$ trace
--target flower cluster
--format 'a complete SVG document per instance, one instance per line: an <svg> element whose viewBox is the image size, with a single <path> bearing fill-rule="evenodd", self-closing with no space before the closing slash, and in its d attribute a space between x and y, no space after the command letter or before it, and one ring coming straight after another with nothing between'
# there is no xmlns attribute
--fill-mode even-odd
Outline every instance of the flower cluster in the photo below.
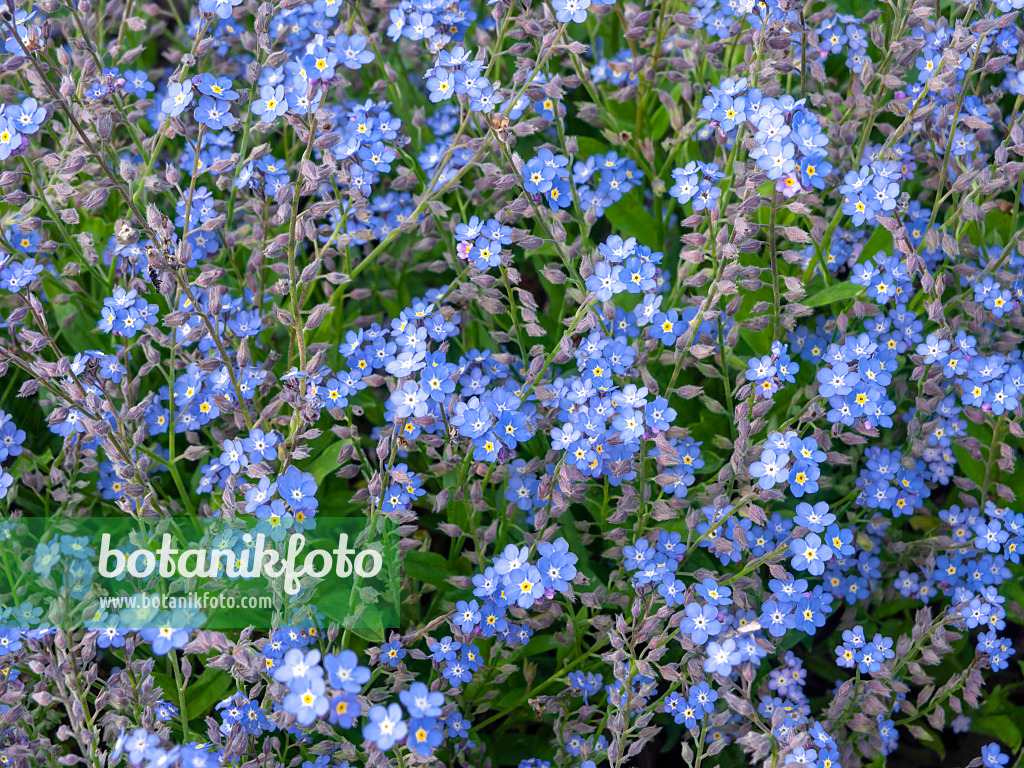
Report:
<svg viewBox="0 0 1024 768"><path fill-rule="evenodd" d="M1024 424L1024 251L1020 241L1024 160L1021 0L882 4L732 0L636 3L623 0L396 0L392 2L200 0L191 5L16 0L0 18L0 381L0 716L0 763L147 767L465 765L584 768L652 763L848 767L928 748L1000 768L1021 748L1019 656ZM287 598L269 581L277 612L112 604L91 539L70 531L89 516L134 524L132 555L149 539L191 523L217 527L199 540L225 556L197 586L222 591L254 583L234 566L262 547L312 541L334 523L350 523L389 565L386 589L326 572Z"/></svg>

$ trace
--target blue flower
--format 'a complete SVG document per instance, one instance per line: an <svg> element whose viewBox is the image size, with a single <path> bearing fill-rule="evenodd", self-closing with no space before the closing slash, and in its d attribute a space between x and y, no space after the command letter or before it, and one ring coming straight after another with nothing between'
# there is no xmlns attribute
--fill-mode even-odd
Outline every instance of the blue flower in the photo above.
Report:
<svg viewBox="0 0 1024 768"><path fill-rule="evenodd" d="M657 339L667 347L673 347L678 339L687 328L687 324L680 319L678 312L674 309L670 309L667 313L657 312L653 317L650 332L651 337Z"/></svg>
<svg viewBox="0 0 1024 768"><path fill-rule="evenodd" d="M225 20L231 18L234 7L239 6L243 0L200 0L199 5L200 10L205 13L214 14L219 18Z"/></svg>
<svg viewBox="0 0 1024 768"><path fill-rule="evenodd" d="M355 694L351 693L339 693L332 698L328 709L328 721L345 729L352 727L362 713L361 706Z"/></svg>
<svg viewBox="0 0 1024 768"><path fill-rule="evenodd" d="M358 34L349 36L339 32L334 38L333 50L339 62L347 68L356 70L373 61L375 57L373 52L366 49L367 37Z"/></svg>
<svg viewBox="0 0 1024 768"><path fill-rule="evenodd" d="M471 601L459 601L456 605L455 613L452 619L453 623L465 634L469 634L479 622L481 618L478 602L473 600Z"/></svg>
<svg viewBox="0 0 1024 768"><path fill-rule="evenodd" d="M177 117L192 103L194 96L192 82L187 80L181 83L171 83L168 88L167 95L162 102L161 109L170 117Z"/></svg>
<svg viewBox="0 0 1024 768"><path fill-rule="evenodd" d="M229 127L234 124L235 120L227 103L218 101L208 96L202 96L194 111L195 120L213 130L219 130Z"/></svg>
<svg viewBox="0 0 1024 768"><path fill-rule="evenodd" d="M11 261L0 270L0 289L4 289L11 293L20 293L22 289L30 285L43 271L43 265L31 257L23 262ZM2 122L0 122L0 139L2 139Z"/></svg>
<svg viewBox="0 0 1024 768"><path fill-rule="evenodd" d="M591 5L591 0L552 0L552 7L555 11L556 20L561 23L584 23L587 18L587 9Z"/></svg>
<svg viewBox="0 0 1024 768"><path fill-rule="evenodd" d="M252 113L260 118L261 122L269 124L286 114L288 110L288 103L286 99L284 86L262 86L259 93L260 98L254 101L251 106Z"/></svg>
<svg viewBox="0 0 1024 768"><path fill-rule="evenodd" d="M444 735L442 730L438 726L434 717L420 718L414 717L410 720L409 725L407 745L415 752L423 757L428 757L434 748L440 745Z"/></svg>
<svg viewBox="0 0 1024 768"><path fill-rule="evenodd" d="M324 716L328 710L328 700L324 694L325 684L322 675L310 678L308 677L297 680L293 679L289 684L289 692L285 697L283 703L284 710L295 715L298 723L304 726L312 724L316 719Z"/></svg>
<svg viewBox="0 0 1024 768"><path fill-rule="evenodd" d="M539 570L535 566L528 565L524 567L511 571L508 575L509 584L506 590L506 594L509 600L514 602L522 608L529 608L544 595L544 588Z"/></svg>
<svg viewBox="0 0 1024 768"><path fill-rule="evenodd" d="M798 461L789 473L789 478L790 490L793 495L798 498L808 493L815 493L818 489L817 479L820 477L820 471L817 465L812 462L802 461Z"/></svg>
<svg viewBox="0 0 1024 768"><path fill-rule="evenodd" d="M444 694L437 691L431 692L424 683L414 682L409 689L399 693L399 699L409 713L411 718L439 717L444 703Z"/></svg>
<svg viewBox="0 0 1024 768"><path fill-rule="evenodd" d="M720 644L716 642L709 643L707 649L707 657L702 668L709 674L718 674L727 678L731 673L733 668L740 663L741 659L734 639L726 639Z"/></svg>
<svg viewBox="0 0 1024 768"><path fill-rule="evenodd" d="M431 658L437 663L442 663L448 661L454 660L457 656L462 644L453 640L450 636L445 636L440 641L436 641L430 645Z"/></svg>
<svg viewBox="0 0 1024 768"><path fill-rule="evenodd" d="M685 608L685 616L681 621L679 626L681 631L689 635L692 641L698 645L702 645L708 641L709 636L715 635L721 630L722 626L718 619L718 609L712 605L700 605L696 603L688 603Z"/></svg>
<svg viewBox="0 0 1024 768"><path fill-rule="evenodd" d="M126 70L123 75L124 81L123 87L125 92L138 98L146 98L148 94L154 91L155 87L149 80L148 74L142 70Z"/></svg>
<svg viewBox="0 0 1024 768"><path fill-rule="evenodd" d="M126 754L129 764L135 766L141 765L145 755L148 751L159 743L159 737L155 734L148 733L144 728L138 728L126 736L122 733L112 755L112 760L117 760L121 754Z"/></svg>
<svg viewBox="0 0 1024 768"><path fill-rule="evenodd" d="M449 71L441 67L436 67L431 70L431 75L427 78L426 85L431 103L437 103L450 98L455 95L455 82L454 75Z"/></svg>
<svg viewBox="0 0 1024 768"><path fill-rule="evenodd" d="M639 439L643 436L645 428L643 411L635 410L631 408L625 408L613 418L612 427L616 430L623 441L629 443Z"/></svg>
<svg viewBox="0 0 1024 768"><path fill-rule="evenodd" d="M184 616L182 612L176 610L173 615L168 613L158 617L156 621L160 626L143 628L138 635L145 641L151 644L152 653L159 656L164 655L173 649L180 649L188 642L191 630L180 625L184 622Z"/></svg>
<svg viewBox="0 0 1024 768"><path fill-rule="evenodd" d="M808 437L801 439L794 435L789 444L789 451L799 460L809 461L819 464L825 461L827 457L825 453L819 447L813 437Z"/></svg>
<svg viewBox="0 0 1024 768"><path fill-rule="evenodd" d="M688 702L699 710L702 716L713 714L715 707L715 703L719 697L717 691L711 688L707 682L702 682L691 687L689 691Z"/></svg>
<svg viewBox="0 0 1024 768"><path fill-rule="evenodd" d="M316 497L317 487L316 481L312 474L301 471L292 464L286 470L279 480L278 487L278 492L282 499L293 509L317 509L319 503Z"/></svg>
<svg viewBox="0 0 1024 768"><path fill-rule="evenodd" d="M9 125L19 133L28 135L35 134L46 120L46 110L38 105L34 98L28 97L19 105L9 105L4 110L4 117L9 121Z"/></svg>
<svg viewBox="0 0 1024 768"><path fill-rule="evenodd" d="M392 393L388 403L395 409L395 416L400 419L425 416L428 408L427 401L429 396L415 381L407 381Z"/></svg>
<svg viewBox="0 0 1024 768"><path fill-rule="evenodd" d="M845 558L854 554L855 548L852 543L853 539L853 533L845 529L841 529L836 525L831 523L826 530L825 541L829 546L835 556L841 558Z"/></svg>
<svg viewBox="0 0 1024 768"><path fill-rule="evenodd" d="M369 721L362 729L362 738L372 742L382 751L387 751L397 742L405 738L409 730L403 719L401 707L394 702L386 707L379 705L372 706L368 713Z"/></svg>
<svg viewBox="0 0 1024 768"><path fill-rule="evenodd" d="M923 362L927 365L936 362L943 362L948 355L951 344L948 339L939 339L935 334L929 334L925 341L917 346L916 352L924 357Z"/></svg>
<svg viewBox="0 0 1024 768"><path fill-rule="evenodd" d="M796 604L784 601L769 600L764 602L759 620L762 627L773 637L781 637L786 631L794 626L794 618L792 612Z"/></svg>
<svg viewBox="0 0 1024 768"><path fill-rule="evenodd" d="M1008 764L1010 757L1001 751L997 743L993 742L981 748L982 764L985 768L999 768Z"/></svg>
<svg viewBox="0 0 1024 768"><path fill-rule="evenodd" d="M290 689L295 689L304 679L322 679L323 671L320 666L321 653L317 650L312 650L305 652L299 648L291 648L284 655L283 662L274 671L273 678L278 682L286 683Z"/></svg>
<svg viewBox="0 0 1024 768"><path fill-rule="evenodd" d="M595 264L595 273L586 279L587 288L594 292L596 297L600 301L609 301L613 295L626 291L626 287L619 278L619 268L602 261Z"/></svg>
<svg viewBox="0 0 1024 768"><path fill-rule="evenodd" d="M779 456L773 449L767 448L762 451L760 460L750 465L750 472L751 476L758 479L758 485L763 489L770 489L776 484L786 480L789 455Z"/></svg>
<svg viewBox="0 0 1024 768"><path fill-rule="evenodd" d="M323 664L328 676L328 680L332 687L351 693L359 693L370 678L370 669L358 664L358 658L355 652L346 649L337 654L325 654Z"/></svg>
<svg viewBox="0 0 1024 768"><path fill-rule="evenodd" d="M576 555L568 551L568 544L564 538L559 538L553 543L543 542L539 545L538 550L541 556L538 562L537 567L545 587L553 589L557 592L564 592L568 590L569 583L575 578L577 571L575 565L578 560Z"/></svg>
<svg viewBox="0 0 1024 768"><path fill-rule="evenodd" d="M52 569L59 561L61 557L59 540L55 538L49 542L42 542L38 543L35 549L35 554L33 566L33 571L44 579L49 577Z"/></svg>
<svg viewBox="0 0 1024 768"><path fill-rule="evenodd" d="M460 659L454 659L447 662L442 672L442 676L447 680L452 687L458 687L463 683L469 683L472 679L472 672L466 664Z"/></svg>
<svg viewBox="0 0 1024 768"><path fill-rule="evenodd" d="M402 648L399 640L394 640L381 646L379 657L381 662L393 667L397 667L403 658L407 655L407 651Z"/></svg>
<svg viewBox="0 0 1024 768"><path fill-rule="evenodd" d="M711 605L716 606L733 604L732 591L729 587L719 585L714 579L708 577L695 587L695 591Z"/></svg>
<svg viewBox="0 0 1024 768"><path fill-rule="evenodd" d="M360 148L358 155L362 161L362 166L367 170L383 173L389 172L392 169L390 164L397 156L395 152L380 142L376 142L371 146Z"/></svg>
<svg viewBox="0 0 1024 768"><path fill-rule="evenodd" d="M824 571L826 562L830 560L833 556L832 550L824 543L816 533L809 533L804 538L793 540L790 544L790 548L794 555L790 563L796 570L805 570L814 575L821 575Z"/></svg>

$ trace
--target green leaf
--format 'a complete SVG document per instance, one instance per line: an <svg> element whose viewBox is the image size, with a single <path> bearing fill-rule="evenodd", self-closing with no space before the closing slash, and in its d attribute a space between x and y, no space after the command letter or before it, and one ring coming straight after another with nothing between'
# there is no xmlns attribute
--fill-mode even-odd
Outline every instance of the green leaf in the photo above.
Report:
<svg viewBox="0 0 1024 768"><path fill-rule="evenodd" d="M190 720L204 718L214 705L224 699L230 690L234 687L234 683L229 673L222 670L207 667L196 680L188 684L186 703ZM174 704L173 697L168 697Z"/></svg>
<svg viewBox="0 0 1024 768"><path fill-rule="evenodd" d="M590 137L581 136L577 138L577 146L578 148L577 157L584 159L593 155L605 153L608 149L607 145L601 140Z"/></svg>
<svg viewBox="0 0 1024 768"><path fill-rule="evenodd" d="M448 561L442 556L436 553L415 551L411 551L406 554L403 565L405 575L427 584L434 586L440 589L445 589L449 586L446 581L450 573Z"/></svg>
<svg viewBox="0 0 1024 768"><path fill-rule="evenodd" d="M577 569L594 582L600 579L594 563L578 529L574 516L567 510L560 519L561 525L560 533L569 543L570 551L576 554L579 559L576 565ZM600 503L595 500L588 501L586 507L591 511L594 521L599 524L614 512L615 499L610 497L608 510L602 508Z"/></svg>
<svg viewBox="0 0 1024 768"><path fill-rule="evenodd" d="M359 615L357 621L348 629L351 633L372 643L381 643L385 641L384 626L384 616L377 606L367 606Z"/></svg>
<svg viewBox="0 0 1024 768"><path fill-rule="evenodd" d="M339 440L322 450L318 456L305 470L313 475L318 485L322 484L327 475L338 468L338 456L346 441Z"/></svg>
<svg viewBox="0 0 1024 768"><path fill-rule="evenodd" d="M973 731L995 737L1002 741L1013 752L1019 750L1022 744L1022 738L1021 731L1011 718L1007 716L993 716L989 717L976 717L972 719L971 727Z"/></svg>
<svg viewBox="0 0 1024 768"><path fill-rule="evenodd" d="M918 603L909 599L903 598L901 599L895 599L887 601L872 612L873 618L880 620L896 615L906 610L912 609Z"/></svg>
<svg viewBox="0 0 1024 768"><path fill-rule="evenodd" d="M1014 218L1012 214L1002 211L996 210L992 210L986 213L985 220L985 229L990 235L995 232L996 236L995 243L1003 243L1011 237L1013 233ZM979 242L979 240L975 240L972 242Z"/></svg>
<svg viewBox="0 0 1024 768"><path fill-rule="evenodd" d="M615 205L607 209L606 216L611 223L620 233L622 237L636 237L639 243L649 241L658 231L658 225L656 219L642 207L638 194L634 193L626 196Z"/></svg>
<svg viewBox="0 0 1024 768"><path fill-rule="evenodd" d="M894 245L892 234L884 227L878 226L865 244L862 250L863 255L875 261L875 257L879 251L884 252L886 256L892 256Z"/></svg>
<svg viewBox="0 0 1024 768"><path fill-rule="evenodd" d="M962 474L974 482L979 488L985 483L986 462L971 458L965 449L954 443L953 449L957 459L958 467ZM988 424L977 424L968 422L968 436L977 439L984 445L990 444L992 439L992 427Z"/></svg>
<svg viewBox="0 0 1024 768"><path fill-rule="evenodd" d="M528 657L545 654L559 647L559 643L553 634L551 635L545 635L537 637L531 639L523 654L524 657ZM536 641L536 649L534 646Z"/></svg>
<svg viewBox="0 0 1024 768"><path fill-rule="evenodd" d="M857 297L865 292L865 287L848 282L841 282L832 285L817 293L802 302L805 306L814 307L825 306L832 303Z"/></svg>

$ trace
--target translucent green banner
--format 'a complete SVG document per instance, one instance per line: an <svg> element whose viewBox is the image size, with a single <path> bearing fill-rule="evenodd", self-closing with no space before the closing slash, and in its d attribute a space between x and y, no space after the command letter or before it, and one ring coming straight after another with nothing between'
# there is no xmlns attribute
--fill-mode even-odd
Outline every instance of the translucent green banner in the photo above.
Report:
<svg viewBox="0 0 1024 768"><path fill-rule="evenodd" d="M7 519L0 524L0 626L24 629L54 627L70 629L199 629L234 630L249 627L338 627L381 638L384 628L397 624L399 574L395 534L387 521L372 534L365 519L305 516L300 519L271 516L263 518L142 518L116 517Z"/></svg>

